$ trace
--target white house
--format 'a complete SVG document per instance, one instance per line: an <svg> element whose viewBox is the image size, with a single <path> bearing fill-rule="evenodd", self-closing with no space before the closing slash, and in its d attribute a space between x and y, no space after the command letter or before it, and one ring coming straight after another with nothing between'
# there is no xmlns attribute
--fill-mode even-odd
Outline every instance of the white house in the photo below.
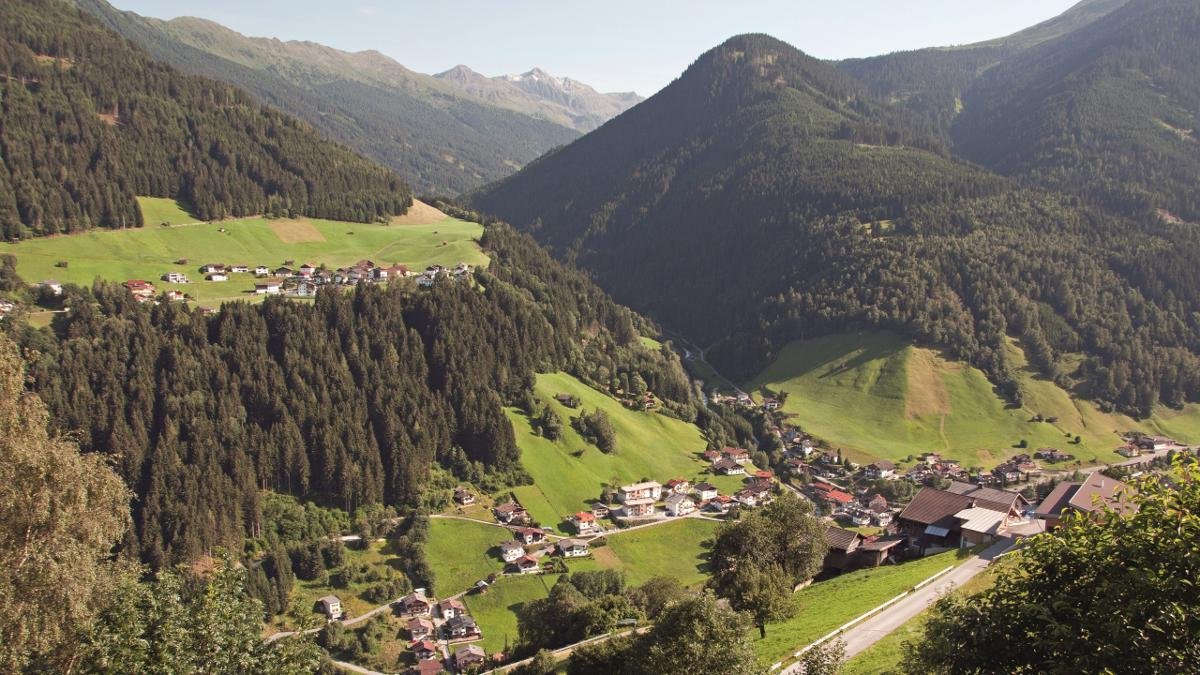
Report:
<svg viewBox="0 0 1200 675"><path fill-rule="evenodd" d="M249 269L247 265L242 264L238 264L231 267L230 271L234 273L248 273Z"/></svg>
<svg viewBox="0 0 1200 675"><path fill-rule="evenodd" d="M562 539L555 545L562 557L579 557L586 556L589 552L587 543L583 541L575 539Z"/></svg>
<svg viewBox="0 0 1200 675"><path fill-rule="evenodd" d="M63 288L59 282L55 280L44 280L38 285L49 290L52 293L57 296L62 294Z"/></svg>
<svg viewBox="0 0 1200 675"><path fill-rule="evenodd" d="M228 275L222 272L217 272L206 275L205 280L212 282L223 282L228 280Z"/></svg>
<svg viewBox="0 0 1200 675"><path fill-rule="evenodd" d="M434 285L435 281L435 277L427 273L417 276L417 286L424 288L430 288Z"/></svg>
<svg viewBox="0 0 1200 675"><path fill-rule="evenodd" d="M649 499L655 501L661 499L662 485L654 480L622 486L618 489L618 501L625 503L630 500L640 500Z"/></svg>
<svg viewBox="0 0 1200 675"><path fill-rule="evenodd" d="M255 294L279 294L281 291L283 282L279 279L265 279L255 283Z"/></svg>
<svg viewBox="0 0 1200 675"><path fill-rule="evenodd" d="M267 266L263 265L259 265L254 268L254 274L257 276L266 276L270 274L270 270Z"/></svg>
<svg viewBox="0 0 1200 675"><path fill-rule="evenodd" d="M569 521L575 529L578 534L589 534L600 530L594 513L581 511L570 516Z"/></svg>
<svg viewBox="0 0 1200 675"><path fill-rule="evenodd" d="M179 284L189 283L188 277L184 274L179 272L169 272L162 275L161 280L171 283L181 283Z"/></svg>
<svg viewBox="0 0 1200 675"><path fill-rule="evenodd" d="M696 496L700 501L705 502L714 499L718 496L719 492L717 487L705 482L704 483L700 483L695 486L695 492Z"/></svg>
<svg viewBox="0 0 1200 675"><path fill-rule="evenodd" d="M665 503L666 511L673 516L683 516L692 513L695 509L695 502L689 497L683 494L672 494L666 498Z"/></svg>
<svg viewBox="0 0 1200 675"><path fill-rule="evenodd" d="M326 615L328 619L333 620L342 616L342 610L340 600L337 596L331 595L322 597L318 601L322 612Z"/></svg>
<svg viewBox="0 0 1200 675"><path fill-rule="evenodd" d="M500 544L501 558L506 563L511 563L526 555L526 551L523 545L516 541L507 541Z"/></svg>

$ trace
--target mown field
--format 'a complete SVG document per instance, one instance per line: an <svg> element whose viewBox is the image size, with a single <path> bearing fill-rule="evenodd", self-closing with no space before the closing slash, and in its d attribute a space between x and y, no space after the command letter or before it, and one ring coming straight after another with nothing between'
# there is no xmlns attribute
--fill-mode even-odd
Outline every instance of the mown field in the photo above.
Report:
<svg viewBox="0 0 1200 675"><path fill-rule="evenodd" d="M525 415L513 408L506 411L513 424L524 465L534 480L534 485L516 488L513 492L541 525L565 531L562 520L569 514L586 508L601 495L602 486L615 480L622 483L650 479L663 482L676 475L692 479L703 476L707 465L698 455L705 449L705 442L696 426L652 412L640 412L627 409L617 401L564 373L538 374L535 393L547 405L551 406L563 420L564 433L558 441L550 441L534 433ZM606 411L616 432L616 451L607 455L582 439L570 426L570 420L585 410L597 409ZM572 394L580 400L581 406L571 410L552 399L559 393Z"/></svg>
<svg viewBox="0 0 1200 675"><path fill-rule="evenodd" d="M514 538L509 530L485 524L453 519L431 518L429 522L429 539L424 548L427 561L434 571L434 588L429 591L438 597L452 595L468 589L477 581L503 569L503 562L499 559L497 546Z"/></svg>
<svg viewBox="0 0 1200 675"><path fill-rule="evenodd" d="M854 618L898 595L945 568L959 563L958 551L950 551L897 565L856 571L813 584L797 593L800 610L794 617L785 621L767 625L767 637L760 639L756 630L752 637L761 662L767 664L777 662Z"/></svg>
<svg viewBox="0 0 1200 675"><path fill-rule="evenodd" d="M629 586L638 586L655 577L668 576L678 579L682 585L690 587L700 585L708 579L708 551L704 544L714 538L720 523L696 518L688 518L665 524L608 537L606 546L591 549L598 567L623 571Z"/></svg>
<svg viewBox="0 0 1200 675"><path fill-rule="evenodd" d="M1121 415L1103 413L1089 402L1076 400L1054 383L1037 377L1026 367L1023 353L1012 343L1009 354L1018 368L1025 400L1022 408L1007 407L980 370L946 359L934 350L919 347L893 333L875 332L831 336L788 344L776 360L748 386L753 390L786 391L785 410L799 426L860 459L883 458L898 460L932 450L971 466L992 466L1015 454L1045 446L1061 448L1084 462L1119 459L1113 450L1121 443L1115 432L1137 428L1168 433L1187 439L1200 438L1200 408L1192 405L1184 411L1165 411L1141 423ZM1030 422L1037 415L1060 418L1055 424ZM1070 441L1076 434L1082 438L1078 446ZM1029 450L1016 447L1024 439Z"/></svg>
<svg viewBox="0 0 1200 675"><path fill-rule="evenodd" d="M395 224L365 224L313 219L284 219L244 218L211 223L195 223L189 215L170 200L140 199L148 226L125 230L96 230L78 234L32 239L0 246L0 252L16 256L18 273L29 284L49 279L89 286L96 277L117 282L139 278L154 282L160 290L181 290L203 304L235 299L253 299L253 275L233 274L228 282L204 282L199 266L211 263L281 266L287 261L339 267L366 258L380 264L402 263L419 270L431 264L453 265L462 262L486 266L487 259L476 242L483 232L480 225L448 218L431 222ZM160 281L162 274L174 271L186 273L192 284L170 284ZM174 264L178 259L187 259L187 265ZM160 225L161 221L174 224L168 228Z"/></svg>
<svg viewBox="0 0 1200 675"><path fill-rule="evenodd" d="M470 594L463 598L469 611L483 631L483 640L479 643L489 654L506 650L506 646L515 645L518 640L517 613L523 603L547 597L550 589L558 579L558 575L501 577L485 594Z"/></svg>

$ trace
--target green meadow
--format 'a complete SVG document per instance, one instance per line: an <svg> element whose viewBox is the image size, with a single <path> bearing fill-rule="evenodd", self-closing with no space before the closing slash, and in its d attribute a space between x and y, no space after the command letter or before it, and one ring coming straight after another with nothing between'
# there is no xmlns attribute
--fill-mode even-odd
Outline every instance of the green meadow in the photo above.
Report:
<svg viewBox="0 0 1200 675"><path fill-rule="evenodd" d="M526 416L516 409L506 410L513 424L523 464L534 480L534 485L518 487L512 491L541 525L561 529L562 520L571 513L584 509L600 497L603 485L614 480L623 483L647 479L663 482L675 476L691 478L700 476L707 466L698 455L705 447L705 442L696 426L656 413L629 410L607 395L564 373L538 374L535 394L562 417L564 433L557 441L551 441L534 433ZM607 455L584 440L570 427L570 420L585 410L597 409L606 411L616 432L616 450ZM553 399L556 394L572 394L581 401L579 408L569 409Z"/></svg>
<svg viewBox="0 0 1200 675"><path fill-rule="evenodd" d="M638 586L655 577L664 576L674 577L687 587L699 586L708 579L708 550L705 545L713 539L720 524L710 520L687 518L670 523L606 537L606 546L592 548L592 556L599 568L614 569L624 572L629 586Z"/></svg>
<svg viewBox="0 0 1200 675"><path fill-rule="evenodd" d="M49 279L89 286L95 278L121 282L134 278L154 282L159 290L181 290L202 304L253 297L253 275L233 274L227 282L205 282L197 268L207 263L266 265L274 269L287 261L339 267L367 258L381 264L401 263L418 270L432 264L452 265L461 262L484 266L489 261L477 244L483 226L450 218L427 224L364 224L315 219L286 219L246 218L198 224L171 200L142 198L141 203L148 226L123 230L94 230L83 233L32 239L0 246L0 252L16 256L18 273L29 284ZM170 284L160 281L162 274L175 271L187 274L192 284ZM175 264L185 258L187 264Z"/></svg>
<svg viewBox="0 0 1200 675"><path fill-rule="evenodd" d="M907 590L947 567L957 565L960 561L957 551L949 551L902 564L855 571L813 584L796 593L796 598L800 608L797 614L786 621L768 624L766 637L760 639L756 629L752 635L761 662L768 664L781 660L853 619Z"/></svg>
<svg viewBox="0 0 1200 675"><path fill-rule="evenodd" d="M1026 365L1023 353L1015 343L1009 344L1009 355L1018 370L1024 397L1023 408L1011 408L999 397L983 372L887 332L871 332L830 336L787 344L775 361L748 386L753 391L787 391L784 411L802 428L859 459L884 458L898 460L932 450L971 466L994 466L1009 456L1045 446L1060 448L1086 463L1119 459L1114 450L1121 443L1115 432L1137 428L1173 434L1185 439L1200 438L1200 409L1193 405L1183 411L1163 411L1142 423L1121 415L1103 413L1089 402L1077 400L1052 382L1037 377ZM1030 422L1033 415L1059 418L1054 424ZM1073 444L1068 437L1081 436L1081 444ZM1028 450L1017 448L1021 440L1027 441Z"/></svg>
<svg viewBox="0 0 1200 675"><path fill-rule="evenodd" d="M454 519L431 518L429 522L429 538L424 548L425 556L434 573L434 588L430 591L436 596L448 596L471 588L475 582L503 569L503 562L499 559L497 548L500 544L513 538L512 533L508 530L486 524Z"/></svg>
<svg viewBox="0 0 1200 675"><path fill-rule="evenodd" d="M483 640L479 643L488 654L504 651L518 642L517 612L524 603L547 597L550 589L558 579L557 575L532 575L528 576L507 576L499 579L483 594L472 593L463 598L469 612L475 619L483 632Z"/></svg>

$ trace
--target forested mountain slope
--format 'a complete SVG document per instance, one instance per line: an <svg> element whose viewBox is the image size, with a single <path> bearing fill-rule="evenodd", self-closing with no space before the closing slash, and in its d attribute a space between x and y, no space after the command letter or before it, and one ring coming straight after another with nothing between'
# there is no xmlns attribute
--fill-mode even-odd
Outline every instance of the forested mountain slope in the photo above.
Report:
<svg viewBox="0 0 1200 675"><path fill-rule="evenodd" d="M1200 4L1192 0L1131 0L1126 5L1084 27L1015 56L984 73L963 98L964 108L951 129L957 153L1006 174L1021 176L1038 185L1085 196L1094 202L1125 213L1162 209L1188 220L1200 220L1200 196L1196 189L1200 168L1200 44Z"/></svg>
<svg viewBox="0 0 1200 675"><path fill-rule="evenodd" d="M79 6L162 61L184 71L218 79L246 89L264 102L303 119L330 137L398 171L421 193L455 194L505 176L550 149L580 136L558 105L546 105L527 96L521 101L490 101L428 75L413 72L378 52L347 53L314 43L247 37L207 20L186 18L164 21L117 10L103 0L74 0Z"/></svg>
<svg viewBox="0 0 1200 675"><path fill-rule="evenodd" d="M134 195L179 197L203 219L262 213L307 215L369 222L403 212L411 202L410 190L398 176L317 135L310 127L262 106L246 94L226 84L182 74L156 62L87 15L59 0L15 0L0 5L0 228L6 238L59 233L95 227L130 227L142 224Z"/></svg>
<svg viewBox="0 0 1200 675"><path fill-rule="evenodd" d="M865 83L874 95L912 110L933 122L941 134L948 134L950 126L962 108L962 98L978 78L990 68L1032 47L1075 31L1093 22L1125 4L1129 0L1083 0L1059 16L1005 37L983 42L959 46L935 47L840 61L836 66Z"/></svg>
<svg viewBox="0 0 1200 675"><path fill-rule="evenodd" d="M941 346L983 368L1012 400L1021 396L1003 348L1005 335L1020 337L1038 369L1087 395L1128 411L1146 413L1160 400L1173 403L1200 398L1200 278L1186 261L1200 250L1195 232L1151 218L1124 220L1084 206L1075 199L1027 189L945 155L931 125L875 98L851 77L768 36L738 36L705 54L672 85L605 126L473 196L473 204L514 222L590 270L615 297L714 347L708 355L735 376L749 380L786 341L862 327L888 327ZM1064 366L1061 356L1077 351L1088 356Z"/></svg>

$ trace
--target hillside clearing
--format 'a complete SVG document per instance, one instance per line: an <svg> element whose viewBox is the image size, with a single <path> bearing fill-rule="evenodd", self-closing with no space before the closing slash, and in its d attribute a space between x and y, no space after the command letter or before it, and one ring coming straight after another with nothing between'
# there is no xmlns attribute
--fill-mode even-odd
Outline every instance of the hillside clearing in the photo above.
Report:
<svg viewBox="0 0 1200 675"><path fill-rule="evenodd" d="M500 544L513 538L511 531L485 524L454 519L432 518L429 522L429 538L425 546L425 556L434 573L434 588L429 591L437 597L451 595L470 589L475 582L503 569L503 563L499 560L496 549Z"/></svg>
<svg viewBox="0 0 1200 675"><path fill-rule="evenodd" d="M705 442L696 426L656 413L629 410L607 395L564 373L537 375L535 393L542 403L551 407L563 420L563 435L555 442L534 433L526 416L515 408L506 411L514 427L523 465L533 478L533 484L512 490L534 519L543 525L563 530L562 521L567 515L586 508L599 497L604 485L615 480L622 483L648 479L663 481L675 476L699 477L707 467L698 454L705 448ZM569 424L581 411L598 409L606 411L616 432L616 450L610 455L583 440ZM571 394L579 399L580 407L571 410L553 399L556 394Z"/></svg>
<svg viewBox="0 0 1200 675"><path fill-rule="evenodd" d="M200 220L188 212L179 201L169 198L147 197L136 197L146 227L159 226L165 223L169 225L178 225L194 223Z"/></svg>
<svg viewBox="0 0 1200 675"><path fill-rule="evenodd" d="M702 544L713 539L720 524L709 520L689 518L607 538L607 545L592 550L599 567L624 571L629 586L638 586L657 576L675 577L683 586L698 586L708 579L708 551Z"/></svg>
<svg viewBox="0 0 1200 675"><path fill-rule="evenodd" d="M197 267L210 263L280 266L287 261L339 268L366 258L381 264L401 263L418 270L432 264L453 265L459 262L486 266L489 260L476 243L483 232L481 225L448 218L432 224L397 226L321 220L270 220L263 218L247 218L210 223L181 224L170 227L156 225L124 230L92 230L77 234L31 239L0 247L0 252L15 256L19 275L31 284L48 278L89 287L96 278L119 282L135 278L154 282L159 291L180 290L202 304L238 299L254 299L252 275L233 274L228 282L205 282ZM164 200L142 199L143 207L168 220L192 219L172 202L176 215L164 215L169 209ZM170 284L159 280L165 272L184 272L193 283ZM186 258L185 266L175 263Z"/></svg>
<svg viewBox="0 0 1200 675"><path fill-rule="evenodd" d="M1078 400L1052 382L1040 378L1029 368L1017 343L1008 345L1009 357L1017 370L1024 397L1023 408L1009 408L980 371L885 331L830 336L789 344L749 386L753 390L784 390L788 395L783 409L797 426L860 459L886 458L896 461L933 450L970 466L992 466L1011 456L1045 446L1061 448L1083 462L1116 460L1117 431L1139 428L1195 439L1200 428L1200 409L1193 405L1182 411L1163 410L1152 419L1139 422L1122 415L1101 413L1092 403ZM1034 415L1058 418L1053 424L1031 422ZM1076 434L1082 438L1078 445L1071 441ZM1016 447L1024 439L1029 449Z"/></svg>

